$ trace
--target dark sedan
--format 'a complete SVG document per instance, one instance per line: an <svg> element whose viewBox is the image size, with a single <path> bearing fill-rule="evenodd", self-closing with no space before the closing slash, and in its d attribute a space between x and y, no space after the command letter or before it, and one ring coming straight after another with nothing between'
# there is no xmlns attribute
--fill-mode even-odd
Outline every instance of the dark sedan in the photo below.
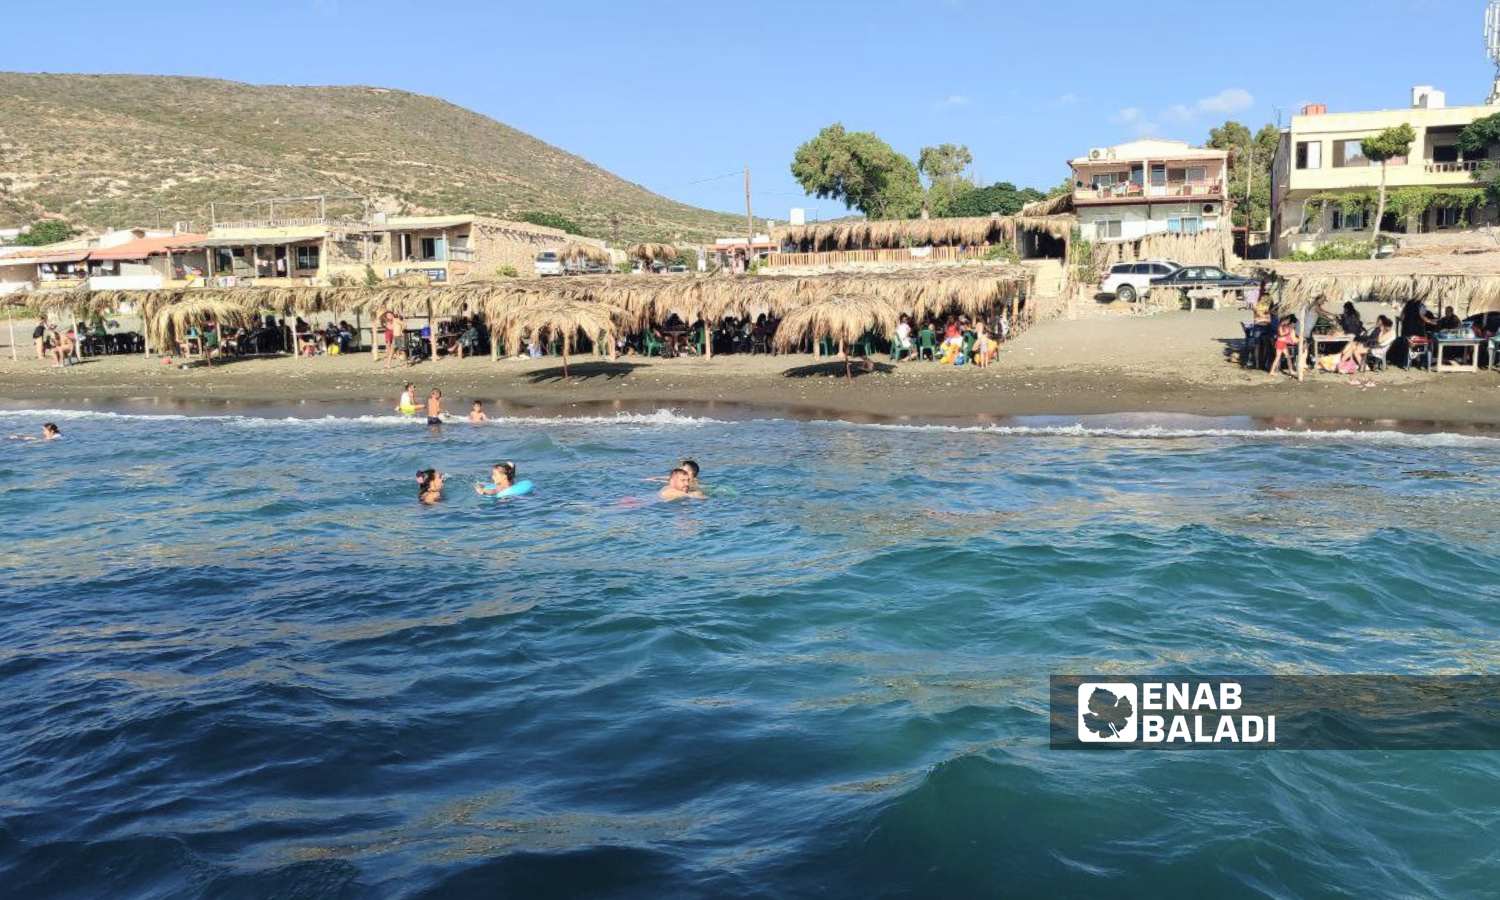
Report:
<svg viewBox="0 0 1500 900"><path fill-rule="evenodd" d="M1174 271L1167 275L1151 279L1152 287L1238 289L1253 286L1260 283L1255 279L1234 275L1214 266L1195 266L1189 265Z"/></svg>

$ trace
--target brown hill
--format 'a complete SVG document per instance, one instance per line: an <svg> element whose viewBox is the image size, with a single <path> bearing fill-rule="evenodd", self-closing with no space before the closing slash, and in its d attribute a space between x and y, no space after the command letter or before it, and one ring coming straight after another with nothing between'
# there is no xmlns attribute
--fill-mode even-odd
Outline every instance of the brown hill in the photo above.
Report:
<svg viewBox="0 0 1500 900"><path fill-rule="evenodd" d="M682 241L738 233L743 220L669 200L507 125L438 99L383 88L264 86L188 77L0 73L0 225L21 224L43 213L60 214L79 226L146 225L182 220L206 225L210 200L216 202L219 218L251 218L251 207L228 205L270 197L334 193L367 195L391 212L473 212L509 218L536 211L558 213L580 224L587 234L624 240Z"/></svg>

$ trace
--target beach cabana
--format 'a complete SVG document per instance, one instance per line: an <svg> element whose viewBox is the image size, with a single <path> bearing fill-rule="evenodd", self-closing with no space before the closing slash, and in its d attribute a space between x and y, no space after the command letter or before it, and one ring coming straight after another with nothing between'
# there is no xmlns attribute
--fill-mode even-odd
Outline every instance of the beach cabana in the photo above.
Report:
<svg viewBox="0 0 1500 900"><path fill-rule="evenodd" d="M610 349L610 358L614 359L614 344L622 322L630 317L626 310L609 304L558 297L538 296L517 302L500 302L485 310L491 330L492 342L506 341L509 352L513 355L519 352L523 337L528 333L535 335L544 330L560 339L561 359L564 378L568 376L568 354L578 333L582 333L595 342L605 341Z"/></svg>
<svg viewBox="0 0 1500 900"><path fill-rule="evenodd" d="M899 317L899 311L886 299L870 295L840 295L811 303L790 312L781 320L773 339L775 345L784 352L794 349L805 340L816 342L826 337L836 341L845 364L846 379L853 380L847 349L867 333L889 334L895 330Z"/></svg>
<svg viewBox="0 0 1500 900"><path fill-rule="evenodd" d="M593 262L603 264L609 264L611 257L607 250L595 245L577 241L566 244L557 251L559 259L565 263Z"/></svg>
<svg viewBox="0 0 1500 900"><path fill-rule="evenodd" d="M641 261L648 269L653 262L669 262L678 258L679 252L674 246L663 243L645 242L632 245L626 251L630 258Z"/></svg>

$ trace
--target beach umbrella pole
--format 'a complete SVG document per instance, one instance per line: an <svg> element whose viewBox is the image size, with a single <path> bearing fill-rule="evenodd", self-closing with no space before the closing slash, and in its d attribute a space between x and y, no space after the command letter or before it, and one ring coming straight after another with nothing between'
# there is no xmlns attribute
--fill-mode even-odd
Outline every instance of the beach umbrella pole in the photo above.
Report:
<svg viewBox="0 0 1500 900"><path fill-rule="evenodd" d="M13 362L17 360L17 354L14 335L13 318L13 311L8 307L7 310L7 317L9 333L10 348Z"/></svg>

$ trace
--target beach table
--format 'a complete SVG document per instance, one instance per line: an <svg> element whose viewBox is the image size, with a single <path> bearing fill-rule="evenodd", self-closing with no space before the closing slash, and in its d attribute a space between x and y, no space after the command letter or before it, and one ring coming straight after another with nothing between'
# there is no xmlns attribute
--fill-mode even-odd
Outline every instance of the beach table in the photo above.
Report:
<svg viewBox="0 0 1500 900"><path fill-rule="evenodd" d="M1356 339L1354 335L1343 333L1332 334L1328 333L1320 334L1316 333L1311 336L1313 371L1317 372L1317 362L1327 352L1332 352L1332 346L1325 349L1325 345L1344 345Z"/></svg>
<svg viewBox="0 0 1500 900"><path fill-rule="evenodd" d="M1480 348L1485 344L1484 340L1473 336L1461 337L1444 337L1437 333L1433 338L1433 370L1439 372L1479 372L1479 362ZM1455 348L1466 351L1459 354L1460 362L1448 362L1445 358L1445 351Z"/></svg>
<svg viewBox="0 0 1500 900"><path fill-rule="evenodd" d="M660 329L672 356L677 356L685 352L688 332L687 328Z"/></svg>

